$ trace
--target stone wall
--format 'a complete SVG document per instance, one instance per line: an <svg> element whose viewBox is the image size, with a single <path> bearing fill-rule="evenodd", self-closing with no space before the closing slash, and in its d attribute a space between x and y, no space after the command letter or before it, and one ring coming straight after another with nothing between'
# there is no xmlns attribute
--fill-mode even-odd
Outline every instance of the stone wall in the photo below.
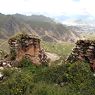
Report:
<svg viewBox="0 0 95 95"><path fill-rule="evenodd" d="M10 55L11 57L15 56L15 58L11 58L11 60L15 60L19 61L22 60L23 57L27 57L31 59L32 62L36 64L36 63L39 64L40 63L39 52L41 50L40 45L40 39L31 35L31 36L27 34L21 34L19 35L14 37L10 39L9 38L10 52L11 50Z"/></svg>
<svg viewBox="0 0 95 95"><path fill-rule="evenodd" d="M72 52L67 59L67 61L71 63L75 62L79 60L84 61L88 63L89 63L90 66L92 71L95 71L95 41L89 40L79 40L76 42L76 46L73 48Z"/></svg>

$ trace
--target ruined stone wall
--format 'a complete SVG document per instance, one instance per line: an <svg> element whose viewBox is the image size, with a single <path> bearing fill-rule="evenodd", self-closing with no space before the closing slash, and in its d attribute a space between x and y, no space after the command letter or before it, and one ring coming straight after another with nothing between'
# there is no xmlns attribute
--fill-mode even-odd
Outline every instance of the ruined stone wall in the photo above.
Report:
<svg viewBox="0 0 95 95"><path fill-rule="evenodd" d="M36 63L37 61L37 64L40 59L39 58L40 44L40 39L31 35L25 34L21 34L19 35L14 37L10 39L9 38L10 52L11 60L15 60L19 61L22 60L23 57L27 57L30 58L33 63Z"/></svg>
<svg viewBox="0 0 95 95"><path fill-rule="evenodd" d="M23 57L26 57L31 59L33 63L39 63L39 59L40 60L38 55L39 55L40 48L39 47L39 43L37 47L36 47L33 45L31 45L24 49L27 49L25 50L21 50L23 49L18 50L17 53L16 60L20 61Z"/></svg>
<svg viewBox="0 0 95 95"><path fill-rule="evenodd" d="M74 47L72 51L72 52L67 59L67 61L69 61L71 63L75 62L79 60L83 61L88 62L92 70L95 71L95 41L89 40L78 40L76 43L75 49Z"/></svg>

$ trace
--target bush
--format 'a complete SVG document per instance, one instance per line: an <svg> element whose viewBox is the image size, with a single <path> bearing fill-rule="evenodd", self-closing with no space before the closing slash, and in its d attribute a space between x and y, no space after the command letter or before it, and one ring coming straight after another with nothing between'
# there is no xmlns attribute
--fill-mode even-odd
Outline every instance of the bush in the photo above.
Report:
<svg viewBox="0 0 95 95"><path fill-rule="evenodd" d="M28 67L32 66L32 63L30 59L29 58L25 58L25 56L19 63L19 67Z"/></svg>
<svg viewBox="0 0 95 95"><path fill-rule="evenodd" d="M90 70L89 64L84 63L80 62L75 62L77 63L69 64L65 64L61 66L53 67L38 66L32 65L29 66L25 65L26 66L20 69L7 69L2 72L8 77L5 80L1 81L0 86L0 95L95 95L95 78ZM24 62L26 62L25 60Z"/></svg>
<svg viewBox="0 0 95 95"><path fill-rule="evenodd" d="M93 95L95 94L94 87L95 89L94 81L95 83L95 77L94 79L93 74L90 70L89 64L84 63L80 62L75 62L77 63L69 64L65 64L62 66L61 66L50 68L46 71L41 73L40 74L35 76L35 80L36 82L43 81L49 84L49 83L53 84L57 84L62 87L63 87L64 90L64 87L68 87L68 89L66 89L75 95ZM94 94L90 94L93 93L94 93ZM68 95L70 95L69 93Z"/></svg>
<svg viewBox="0 0 95 95"><path fill-rule="evenodd" d="M33 79L31 75L31 73L24 71L24 72L21 70L13 70L9 69L8 71L7 69L7 74L5 69L4 73L7 77L7 79L2 81L0 84L0 95L29 95L31 90L32 90L32 89L34 85L32 81Z"/></svg>

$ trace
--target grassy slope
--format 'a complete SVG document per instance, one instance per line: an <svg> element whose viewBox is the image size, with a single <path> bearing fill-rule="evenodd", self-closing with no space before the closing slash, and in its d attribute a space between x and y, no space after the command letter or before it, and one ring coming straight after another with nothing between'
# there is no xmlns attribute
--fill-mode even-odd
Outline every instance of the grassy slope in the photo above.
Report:
<svg viewBox="0 0 95 95"><path fill-rule="evenodd" d="M0 40L0 50L2 50L8 53L9 53L9 48L8 41L6 40Z"/></svg>
<svg viewBox="0 0 95 95"><path fill-rule="evenodd" d="M81 36L85 37L85 39L91 40L95 40L95 33L82 33Z"/></svg>
<svg viewBox="0 0 95 95"><path fill-rule="evenodd" d="M91 35L87 35L87 39L91 40L95 40L95 34L89 34Z"/></svg>
<svg viewBox="0 0 95 95"><path fill-rule="evenodd" d="M66 56L70 53L72 48L74 47L74 43L65 42L61 43L54 43L50 42L52 43L47 42L43 42L42 45L43 48L47 51L52 52L50 53L55 53L61 56Z"/></svg>

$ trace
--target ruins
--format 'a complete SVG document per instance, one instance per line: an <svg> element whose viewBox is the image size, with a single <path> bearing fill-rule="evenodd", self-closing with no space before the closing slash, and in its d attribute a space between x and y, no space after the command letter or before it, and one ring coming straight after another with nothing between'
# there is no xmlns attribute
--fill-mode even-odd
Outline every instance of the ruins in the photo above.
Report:
<svg viewBox="0 0 95 95"><path fill-rule="evenodd" d="M39 37L29 34L23 33L24 34L20 34L13 37L9 39L8 43L9 43L10 50L10 54L5 56L5 59L4 60L0 60L0 66L6 66L11 67L13 63L13 62L17 61L15 62L19 62L24 58L29 58L33 64L46 64L48 60L48 56L44 50L43 48L42 50L40 43L41 41ZM73 63L79 60L82 61L89 63L90 66L92 71L95 71L95 41L89 40L79 40L76 42L76 46L73 48L72 52L66 60L68 62Z"/></svg>
<svg viewBox="0 0 95 95"><path fill-rule="evenodd" d="M29 34L20 34L14 37L10 38L8 42L10 47L10 58L11 60L15 60L19 62L20 60L21 62L22 58L27 57L25 58L29 58L32 62L32 63L36 64L40 64L46 61L46 57L45 52L41 49L40 42L40 38L36 36Z"/></svg>
<svg viewBox="0 0 95 95"><path fill-rule="evenodd" d="M75 62L79 60L89 63L90 66L92 71L95 71L95 41L89 40L79 40L76 42L76 46L77 47L73 48L72 52L69 56L66 61L70 62L71 63Z"/></svg>

